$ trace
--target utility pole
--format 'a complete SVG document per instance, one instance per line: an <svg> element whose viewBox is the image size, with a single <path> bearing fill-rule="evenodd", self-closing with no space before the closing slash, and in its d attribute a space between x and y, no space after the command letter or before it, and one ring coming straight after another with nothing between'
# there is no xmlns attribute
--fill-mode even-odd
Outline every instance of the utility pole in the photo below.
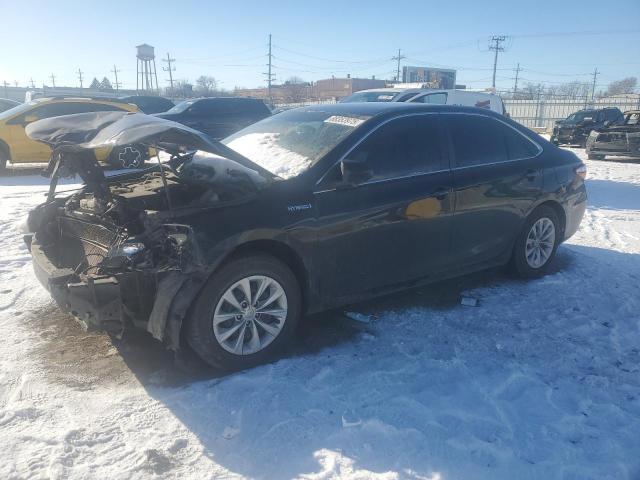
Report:
<svg viewBox="0 0 640 480"><path fill-rule="evenodd" d="M504 47L502 44L506 41L506 36L503 35L499 36L492 36L490 42L489 50L495 51L493 69L492 87L495 88L496 72L497 66L498 52L504 51Z"/></svg>
<svg viewBox="0 0 640 480"><path fill-rule="evenodd" d="M56 76L52 73L49 78L51 79L52 83L52 88L56 88L55 84L55 80Z"/></svg>
<svg viewBox="0 0 640 480"><path fill-rule="evenodd" d="M78 69L78 76L80 85L80 89L84 88L83 87L83 73L79 67Z"/></svg>
<svg viewBox="0 0 640 480"><path fill-rule="evenodd" d="M118 73L121 71L117 69L115 64L114 63L113 70L111 70L111 73L114 73L115 77L115 81L114 85L117 92L118 90L121 85L118 81Z"/></svg>
<svg viewBox="0 0 640 480"><path fill-rule="evenodd" d="M15 87L17 88L19 84L19 83L16 79L14 82Z"/></svg>
<svg viewBox="0 0 640 480"><path fill-rule="evenodd" d="M521 70L519 63L517 63L517 67L515 71L515 81L513 93L514 98L514 100L517 92L518 82L519 73Z"/></svg>
<svg viewBox="0 0 640 480"><path fill-rule="evenodd" d="M33 79L31 76L30 80L31 88L34 89L35 89L35 84Z"/></svg>
<svg viewBox="0 0 640 480"><path fill-rule="evenodd" d="M4 82L3 80L4 90L4 95L6 99L8 97L8 93L7 88L9 84L6 80Z"/></svg>
<svg viewBox="0 0 640 480"><path fill-rule="evenodd" d="M400 61L405 58L407 58L405 56L401 55L401 49L398 49L398 52L397 56L392 57L392 60L397 60L397 67L396 80L399 84L400 82Z"/></svg>
<svg viewBox="0 0 640 480"><path fill-rule="evenodd" d="M268 51L268 65L267 63L268 70L265 74L267 77L268 95L269 101L271 104L273 103L272 98L272 84L274 75L272 72L272 57L273 59L272 50L272 36L273 35L269 34Z"/></svg>
<svg viewBox="0 0 640 480"><path fill-rule="evenodd" d="M596 82L597 76L602 72L598 72L597 67L596 67L593 73L592 93L591 99L592 97L592 102L593 102L595 97L595 92Z"/></svg>
<svg viewBox="0 0 640 480"><path fill-rule="evenodd" d="M162 61L167 63L168 65L166 68L162 67L163 71L167 71L169 73L170 89L170 95L172 99L174 96L173 83L172 72L175 71L175 67L172 67L172 62L175 62L175 59L171 58L168 52L167 54L167 58L162 60Z"/></svg>

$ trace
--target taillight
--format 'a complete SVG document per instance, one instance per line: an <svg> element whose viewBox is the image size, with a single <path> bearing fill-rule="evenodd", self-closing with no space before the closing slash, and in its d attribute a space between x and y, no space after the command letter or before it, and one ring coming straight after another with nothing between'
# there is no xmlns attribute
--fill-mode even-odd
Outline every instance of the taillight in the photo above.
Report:
<svg viewBox="0 0 640 480"><path fill-rule="evenodd" d="M583 180L586 179L587 171L587 166L584 164L579 165L581 166L576 167L575 171L576 175L583 179Z"/></svg>

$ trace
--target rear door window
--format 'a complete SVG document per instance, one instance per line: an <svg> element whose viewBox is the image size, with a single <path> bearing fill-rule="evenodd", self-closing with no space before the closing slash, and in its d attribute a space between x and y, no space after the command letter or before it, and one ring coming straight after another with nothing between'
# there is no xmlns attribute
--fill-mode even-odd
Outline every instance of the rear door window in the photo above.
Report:
<svg viewBox="0 0 640 480"><path fill-rule="evenodd" d="M440 93L426 94L412 101L412 103L438 104L443 105L447 103L447 93L444 93Z"/></svg>
<svg viewBox="0 0 640 480"><path fill-rule="evenodd" d="M526 137L514 129L493 118L477 115L452 114L445 116L450 133L454 151L455 163L456 167L468 167L534 157L538 152L538 147Z"/></svg>
<svg viewBox="0 0 640 480"><path fill-rule="evenodd" d="M124 110L114 105L103 104L84 102L64 102L62 103L54 103L42 106L38 113L38 117L42 119L45 118L82 113L96 112L101 111L121 111Z"/></svg>

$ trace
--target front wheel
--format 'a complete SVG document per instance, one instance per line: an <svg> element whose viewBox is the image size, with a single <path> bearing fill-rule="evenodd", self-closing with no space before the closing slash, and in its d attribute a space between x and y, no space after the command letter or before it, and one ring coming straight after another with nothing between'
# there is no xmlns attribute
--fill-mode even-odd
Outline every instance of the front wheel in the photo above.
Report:
<svg viewBox="0 0 640 480"><path fill-rule="evenodd" d="M561 240L560 235L558 216L552 208L544 206L535 210L529 217L517 239L512 256L512 265L519 276L526 278L532 278L544 275L547 271L555 256L557 248Z"/></svg>
<svg viewBox="0 0 640 480"><path fill-rule="evenodd" d="M187 342L204 361L213 366L234 370L242 369L272 360L293 334L301 316L301 293L296 277L286 265L273 257L260 255L252 255L230 261L211 277L199 295L186 326L185 337Z"/></svg>

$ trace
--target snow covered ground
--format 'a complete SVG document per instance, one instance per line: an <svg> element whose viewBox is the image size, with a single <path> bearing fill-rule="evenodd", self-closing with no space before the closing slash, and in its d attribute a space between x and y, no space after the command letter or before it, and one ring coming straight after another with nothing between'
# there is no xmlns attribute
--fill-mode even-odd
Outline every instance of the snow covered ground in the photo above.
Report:
<svg viewBox="0 0 640 480"><path fill-rule="evenodd" d="M401 479L640 479L640 163L588 161L589 208L579 233L560 249L555 273L531 282L515 280L499 270L467 277L357 306L354 310L376 319L365 324L334 314L319 315L301 332L287 359L248 371L224 376L206 370L187 375L172 364L170 356L143 334L114 343L103 334L84 332L71 318L59 313L32 274L28 252L21 242L16 226L29 208L40 202L47 183L38 176L0 177L0 434L0 478L212 478ZM458 305L460 293L480 300L477 308Z"/></svg>

